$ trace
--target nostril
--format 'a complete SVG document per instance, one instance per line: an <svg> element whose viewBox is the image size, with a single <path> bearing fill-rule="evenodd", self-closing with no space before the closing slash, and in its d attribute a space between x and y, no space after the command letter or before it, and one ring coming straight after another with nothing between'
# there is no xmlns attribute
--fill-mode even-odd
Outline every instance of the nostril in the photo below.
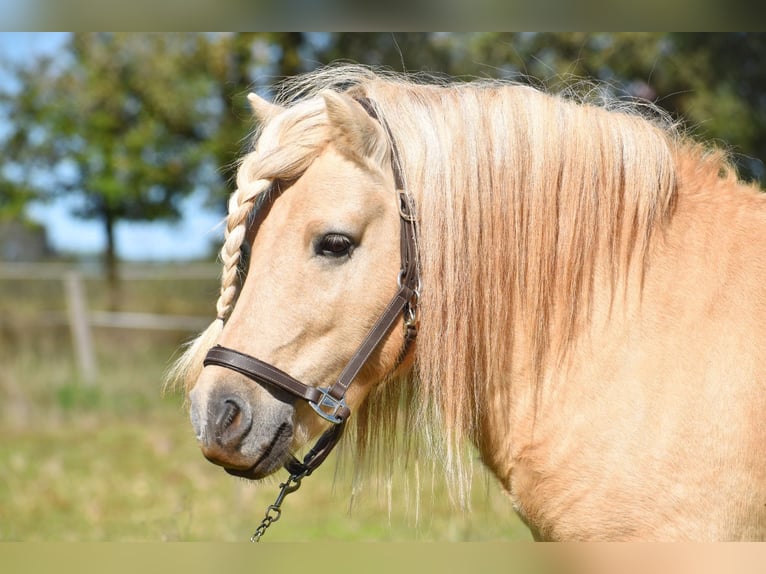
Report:
<svg viewBox="0 0 766 574"><path fill-rule="evenodd" d="M224 401L224 405L222 410L219 414L216 423L217 427L221 430L225 430L232 425L241 411L237 403L232 399L228 399Z"/></svg>
<svg viewBox="0 0 766 574"><path fill-rule="evenodd" d="M252 421L247 404L238 397L234 396L229 396L220 401L214 417L214 425L216 442L222 447L231 448L236 448L250 429Z"/></svg>

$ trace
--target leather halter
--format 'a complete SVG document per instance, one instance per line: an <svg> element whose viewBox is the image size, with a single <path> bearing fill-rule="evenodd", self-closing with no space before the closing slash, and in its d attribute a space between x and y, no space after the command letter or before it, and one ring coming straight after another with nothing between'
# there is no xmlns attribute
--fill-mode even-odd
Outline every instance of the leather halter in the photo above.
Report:
<svg viewBox="0 0 766 574"><path fill-rule="evenodd" d="M393 174L399 202L401 267L398 278L398 290L349 361L334 384L328 388L318 388L304 384L283 371L263 361L235 350L218 345L210 349L204 360L204 366L215 365L233 370L262 385L276 387L308 403L318 415L334 424L320 438L301 463L294 456L284 465L293 477L305 477L322 463L340 438L351 411L345 401L345 395L349 387L374 351L386 337L400 315L404 317L405 332L404 343L397 362L403 361L417 333L416 313L419 294L419 279L416 243L416 223L410 198L405 190L399 155L388 125L379 118L371 101L364 97L356 100L370 116L382 124L390 143Z"/></svg>

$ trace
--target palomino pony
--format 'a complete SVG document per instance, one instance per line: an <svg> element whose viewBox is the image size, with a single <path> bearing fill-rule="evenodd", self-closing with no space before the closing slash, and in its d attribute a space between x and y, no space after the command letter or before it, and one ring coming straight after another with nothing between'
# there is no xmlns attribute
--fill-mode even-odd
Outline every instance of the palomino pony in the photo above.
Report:
<svg viewBox="0 0 766 574"><path fill-rule="evenodd" d="M346 420L354 420L360 449L383 453L423 434L425 447L409 451L442 467L459 495L470 477L461 452L473 446L538 540L764 540L766 528L766 197L754 186L739 182L722 153L691 142L661 118L640 113L636 104L590 105L521 86L496 83L428 84L355 66L330 68L301 78L281 105L250 96L261 129L253 150L242 159L226 222L222 280L216 320L183 354L170 377L186 382L194 429L205 457L236 475L259 480L285 465L298 479L315 468L339 438ZM301 464L290 455L319 434L322 438Z"/></svg>

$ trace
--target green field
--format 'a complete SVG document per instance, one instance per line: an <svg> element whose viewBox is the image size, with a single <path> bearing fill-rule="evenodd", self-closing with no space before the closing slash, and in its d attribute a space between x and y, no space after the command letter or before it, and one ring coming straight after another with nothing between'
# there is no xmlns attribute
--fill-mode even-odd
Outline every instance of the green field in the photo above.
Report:
<svg viewBox="0 0 766 574"><path fill-rule="evenodd" d="M203 459L196 446L181 395L162 393L160 380L176 349L192 333L93 328L99 376L90 387L79 380L68 325L57 318L65 309L62 284L55 280L0 279L0 533L0 541L247 541L275 496L281 475L261 484L235 479ZM341 466L332 458L284 502L282 519L269 530L263 541L391 541L530 540L529 532L514 515L509 501L480 468L475 475L471 512L465 513L451 506L444 485L428 483L418 491L412 470L399 473L391 486L369 479L350 504L352 485L348 460ZM193 315L209 315L216 288L214 274L210 280L126 280L122 287L122 310ZM104 309L106 299L102 282L91 278L85 284L91 310ZM421 469L430 469L430 461L420 461Z"/></svg>

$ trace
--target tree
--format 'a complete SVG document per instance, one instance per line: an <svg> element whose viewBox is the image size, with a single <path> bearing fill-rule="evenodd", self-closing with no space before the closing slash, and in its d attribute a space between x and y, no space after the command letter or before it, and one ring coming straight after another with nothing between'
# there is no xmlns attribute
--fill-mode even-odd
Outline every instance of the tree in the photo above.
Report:
<svg viewBox="0 0 766 574"><path fill-rule="evenodd" d="M459 54L460 40L464 35L429 32L385 33L370 33L348 32L347 33L327 34L316 49L316 56L319 61L327 63L337 60L349 60L375 66L380 66L403 72L412 71L425 71L440 75L460 75L464 70L456 69L455 62Z"/></svg>
<svg viewBox="0 0 766 574"><path fill-rule="evenodd" d="M22 184L39 197L50 198L66 193L77 198L76 216L101 221L106 238L104 258L107 277L116 294L117 270L115 224L125 220L155 221L179 218L181 200L209 178L208 156L203 146L217 131L217 111L211 103L212 81L200 58L202 36L187 34L74 34L64 52L12 70L20 89L4 93L1 101L13 125L1 146L7 163L16 171L15 178L4 169L5 186Z"/></svg>
<svg viewBox="0 0 766 574"><path fill-rule="evenodd" d="M766 33L676 33L671 35L678 61L677 69L688 89L678 97L686 116L695 122L696 132L707 138L718 139L731 145L739 171L747 178L766 182L766 170L763 165L766 160L766 69L763 64L766 59Z"/></svg>

